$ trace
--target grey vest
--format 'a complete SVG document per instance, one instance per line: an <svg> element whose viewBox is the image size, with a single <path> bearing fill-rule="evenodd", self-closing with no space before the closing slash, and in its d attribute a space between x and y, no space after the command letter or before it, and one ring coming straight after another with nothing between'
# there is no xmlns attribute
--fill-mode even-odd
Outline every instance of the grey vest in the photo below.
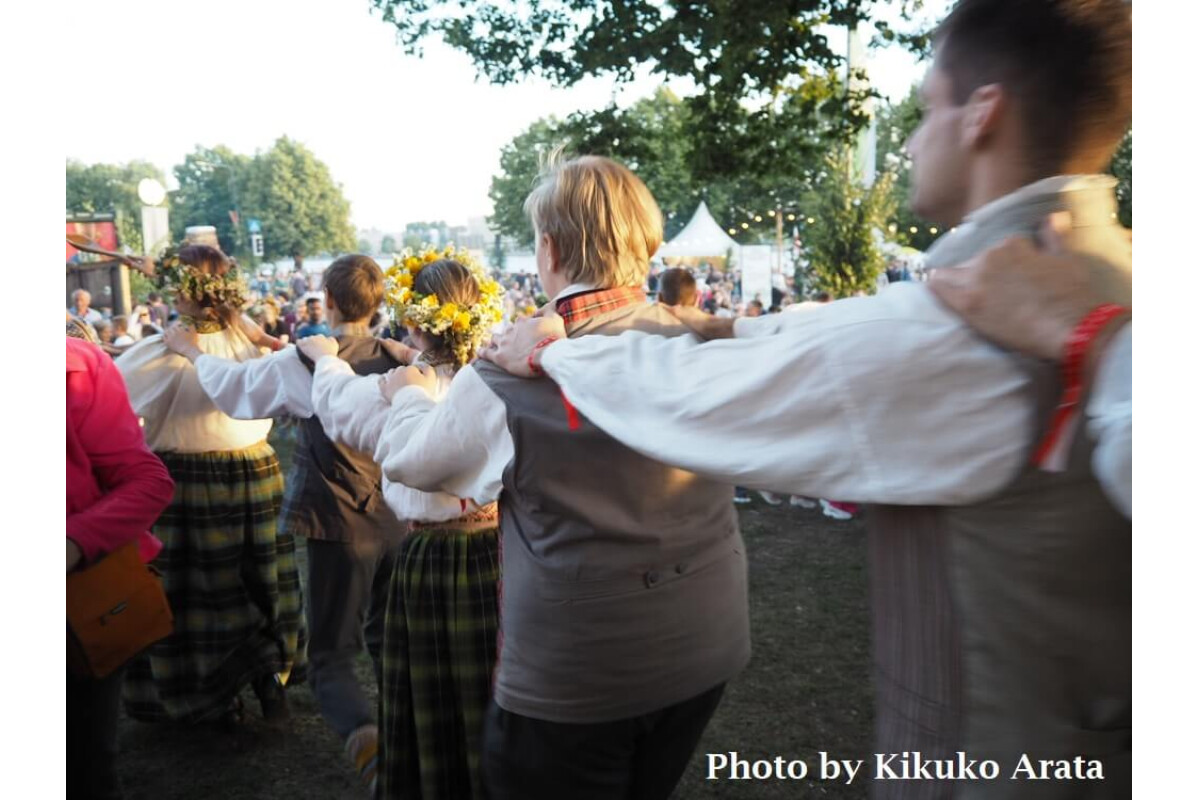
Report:
<svg viewBox="0 0 1200 800"><path fill-rule="evenodd" d="M920 752L923 758L946 759L963 750L970 759L994 759L1001 766L998 780L969 782L875 781L872 788L878 797L1033 798L1113 798L1130 796L1131 696L1131 524L1108 501L1090 470L1092 445L1082 427L1077 429L1066 471L1051 474L1029 465L995 497L973 505L953 508L882 506L870 510L870 555L876 688L876 751L884 753ZM1067 244L1073 249L1120 260L1116 266L1096 263L1094 279L1113 302L1130 303L1129 250L1115 220L1111 187L1036 195L941 240L930 254L929 267L950 267L1011 235L1031 235L1049 211L1071 210L1075 225ZM1033 761L1082 757L1102 761L1105 781L1010 780L1023 753ZM1031 451L1045 429L1060 389L1055 366L1014 355L1031 379L1029 402L1038 407L1039 429L1026 431Z"/></svg>
<svg viewBox="0 0 1200 800"><path fill-rule="evenodd" d="M370 453L355 450L329 439L316 414L300 421L292 468L288 478L288 492L281 521L293 534L315 539L350 542L365 538L398 541L405 530L382 499L381 470ZM368 336L347 335L338 337L340 358L346 361L358 375L381 374L397 366L378 340ZM311 372L314 364L302 353L297 354Z"/></svg>
<svg viewBox="0 0 1200 800"><path fill-rule="evenodd" d="M503 571L500 650L493 697L503 709L529 717L563 723L598 723L635 717L686 700L729 680L746 666L750 656L746 559L730 488L651 460L618 443L580 415L573 431L558 387L550 381L517 379L484 362L474 368L505 405L516 454L504 473L500 500ZM673 317L656 306L639 304L623 307L569 327L569 335L615 335L630 329L673 336L687 332Z"/></svg>

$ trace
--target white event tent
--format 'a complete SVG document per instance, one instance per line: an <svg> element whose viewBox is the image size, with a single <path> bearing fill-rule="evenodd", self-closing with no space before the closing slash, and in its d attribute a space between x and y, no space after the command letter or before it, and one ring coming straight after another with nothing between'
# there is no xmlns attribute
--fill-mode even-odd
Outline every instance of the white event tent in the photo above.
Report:
<svg viewBox="0 0 1200 800"><path fill-rule="evenodd" d="M666 258L725 257L732 248L736 253L739 249L738 243L726 233L714 219L705 203L701 201L692 218L680 233L659 248L655 257Z"/></svg>

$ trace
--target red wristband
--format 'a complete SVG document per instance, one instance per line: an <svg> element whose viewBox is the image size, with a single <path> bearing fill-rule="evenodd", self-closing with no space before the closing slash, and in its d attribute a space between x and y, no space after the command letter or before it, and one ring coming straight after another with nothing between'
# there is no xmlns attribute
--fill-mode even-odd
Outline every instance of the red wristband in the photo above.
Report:
<svg viewBox="0 0 1200 800"><path fill-rule="evenodd" d="M545 338L536 344L527 358L527 364L533 376L539 377L545 374L541 367L535 363L534 356L537 351L559 340L559 337L552 337Z"/></svg>
<svg viewBox="0 0 1200 800"><path fill-rule="evenodd" d="M1035 465L1043 466L1069 423L1083 395L1083 377L1085 360L1092 345L1102 330L1115 319L1130 313L1130 308L1114 304L1103 304L1090 311L1077 325L1069 337L1065 346L1062 367L1063 388L1061 397L1048 430L1032 457Z"/></svg>

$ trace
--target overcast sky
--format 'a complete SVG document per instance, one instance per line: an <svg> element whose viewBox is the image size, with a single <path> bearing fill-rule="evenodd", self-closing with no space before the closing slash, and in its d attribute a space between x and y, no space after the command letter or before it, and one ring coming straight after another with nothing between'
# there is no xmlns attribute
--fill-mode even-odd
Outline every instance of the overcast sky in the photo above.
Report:
<svg viewBox="0 0 1200 800"><path fill-rule="evenodd" d="M443 219L455 225L492 211L486 190L498 169L500 148L539 117L601 107L613 97L614 83L592 79L565 91L536 80L500 88L478 79L467 57L431 40L422 59L405 56L390 27L370 11L367 0L114 0L72 4L64 32L74 52L95 51L94 63L77 62L90 102L137 112L121 114L128 124L92 124L68 128L66 156L88 162L150 161L168 171L196 146L223 144L245 154L266 149L284 133L308 146L343 186L356 227L398 230L408 221ZM901 97L924 70L908 54L896 49L872 55L872 79L887 96ZM647 77L620 89L617 98L623 105L650 94L660 82ZM114 43L127 55L112 57Z"/></svg>

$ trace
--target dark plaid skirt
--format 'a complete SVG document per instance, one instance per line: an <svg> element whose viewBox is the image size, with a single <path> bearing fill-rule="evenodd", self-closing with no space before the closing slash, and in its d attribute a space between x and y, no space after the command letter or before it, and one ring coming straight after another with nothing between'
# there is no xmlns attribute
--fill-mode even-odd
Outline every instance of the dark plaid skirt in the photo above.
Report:
<svg viewBox="0 0 1200 800"><path fill-rule="evenodd" d="M165 546L153 564L163 573L164 586L174 617L174 632L132 662L123 688L128 715L139 720L194 722L219 717L245 685L259 675L277 673L287 685L304 680L306 667L303 607L294 538L275 528L284 484L274 449L264 442L240 451L196 453L158 453L176 483L174 498L152 529Z"/></svg>
<svg viewBox="0 0 1200 800"><path fill-rule="evenodd" d="M499 579L498 532L494 527L469 532L451 527L418 529L403 541L390 586L383 651L380 727L380 797L386 800L481 800L484 796L480 770L480 741L485 711L490 697L498 627L497 583Z"/></svg>

